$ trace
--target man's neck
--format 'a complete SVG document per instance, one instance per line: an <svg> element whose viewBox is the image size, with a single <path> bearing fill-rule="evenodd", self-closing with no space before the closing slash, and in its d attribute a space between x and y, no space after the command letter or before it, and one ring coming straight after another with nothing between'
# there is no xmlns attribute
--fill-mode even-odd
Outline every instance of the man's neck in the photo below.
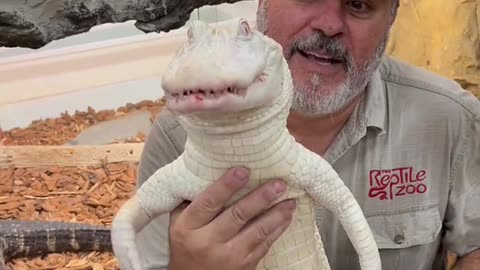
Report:
<svg viewBox="0 0 480 270"><path fill-rule="evenodd" d="M292 111L290 112L287 123L287 127L290 133L295 137L296 141L303 145L303 146L316 153L323 156L349 119L361 99L364 95L361 95L356 98L347 106L343 110L327 116L319 117L310 117L304 116L299 113Z"/></svg>

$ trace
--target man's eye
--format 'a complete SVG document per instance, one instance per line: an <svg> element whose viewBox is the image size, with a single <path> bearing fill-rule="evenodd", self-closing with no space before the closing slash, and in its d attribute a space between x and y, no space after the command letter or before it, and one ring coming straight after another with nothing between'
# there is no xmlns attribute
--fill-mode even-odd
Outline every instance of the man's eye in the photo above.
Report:
<svg viewBox="0 0 480 270"><path fill-rule="evenodd" d="M362 13L370 11L369 10L369 6L363 2L361 1L351 1L348 3L350 7L353 11Z"/></svg>

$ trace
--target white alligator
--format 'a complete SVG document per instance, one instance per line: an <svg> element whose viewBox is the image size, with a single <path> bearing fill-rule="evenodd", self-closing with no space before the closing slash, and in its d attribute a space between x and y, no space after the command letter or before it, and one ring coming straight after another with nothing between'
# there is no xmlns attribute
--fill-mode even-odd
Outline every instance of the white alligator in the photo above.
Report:
<svg viewBox="0 0 480 270"><path fill-rule="evenodd" d="M273 244L268 253L257 266L257 270L325 270L330 268L315 221L314 205L327 208L339 219L358 255L362 270L381 270L381 261L376 243L362 210L352 194L331 166L321 157L297 143L285 126L292 100L292 80L290 71L279 44L261 33L250 28L246 20L240 19L224 29L217 29L200 21L190 24L186 43L173 58L163 76L162 84L167 100L167 108L176 114L187 134L184 152L173 162L157 170L118 211L112 225L112 238L114 253L123 269L142 270L140 255L136 246L135 235L155 217L168 213L185 200L191 201L199 193L233 166L245 166L250 168L251 176L246 188L231 200L231 204L262 183L273 178L281 178L289 184L288 193L281 199L292 198L297 199L297 207L290 226Z"/></svg>

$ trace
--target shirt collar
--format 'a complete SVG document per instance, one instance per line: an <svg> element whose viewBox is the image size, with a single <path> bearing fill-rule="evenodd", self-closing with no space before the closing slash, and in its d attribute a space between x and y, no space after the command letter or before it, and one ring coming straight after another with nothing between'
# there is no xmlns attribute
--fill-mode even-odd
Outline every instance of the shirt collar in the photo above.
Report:
<svg viewBox="0 0 480 270"><path fill-rule="evenodd" d="M363 98L362 98L345 125L344 130L345 134L350 145L354 144L360 140L364 136L365 136L368 130L375 131L377 135L381 135L386 134L385 122L386 116L386 97L384 85L381 76L380 70L378 68L372 75L366 87Z"/></svg>
<svg viewBox="0 0 480 270"><path fill-rule="evenodd" d="M368 130L372 131L377 135L381 135L386 134L386 96L384 84L381 78L381 73L378 68L372 75L366 87L366 90L363 97L347 122L325 154L325 158L332 163L336 161L341 155L365 136Z"/></svg>
<svg viewBox="0 0 480 270"><path fill-rule="evenodd" d="M381 132L378 134L382 135L386 133L386 102L386 91L385 86L381 77L381 72L379 67L373 74L367 86L365 94L363 108L362 108L366 122L366 128L376 128Z"/></svg>

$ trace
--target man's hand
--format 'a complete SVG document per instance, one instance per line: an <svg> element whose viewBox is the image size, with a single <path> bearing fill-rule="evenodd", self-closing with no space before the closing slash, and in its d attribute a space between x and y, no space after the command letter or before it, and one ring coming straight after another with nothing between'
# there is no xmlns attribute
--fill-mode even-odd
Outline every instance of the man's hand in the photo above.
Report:
<svg viewBox="0 0 480 270"><path fill-rule="evenodd" d="M266 183L252 192L230 207L224 210L226 202L248 182L248 170L241 168L233 168L197 197L193 202L188 205L184 204L173 211L171 216L170 231L170 259L169 270L211 270L215 269L244 270L253 270L268 251L271 245L289 226L295 206L295 200L289 200L279 203L272 207L274 201L286 191L286 185L283 181L273 180Z"/></svg>
<svg viewBox="0 0 480 270"><path fill-rule="evenodd" d="M453 270L476 270L480 268L480 250L476 250L458 259L454 267L453 266Z"/></svg>

